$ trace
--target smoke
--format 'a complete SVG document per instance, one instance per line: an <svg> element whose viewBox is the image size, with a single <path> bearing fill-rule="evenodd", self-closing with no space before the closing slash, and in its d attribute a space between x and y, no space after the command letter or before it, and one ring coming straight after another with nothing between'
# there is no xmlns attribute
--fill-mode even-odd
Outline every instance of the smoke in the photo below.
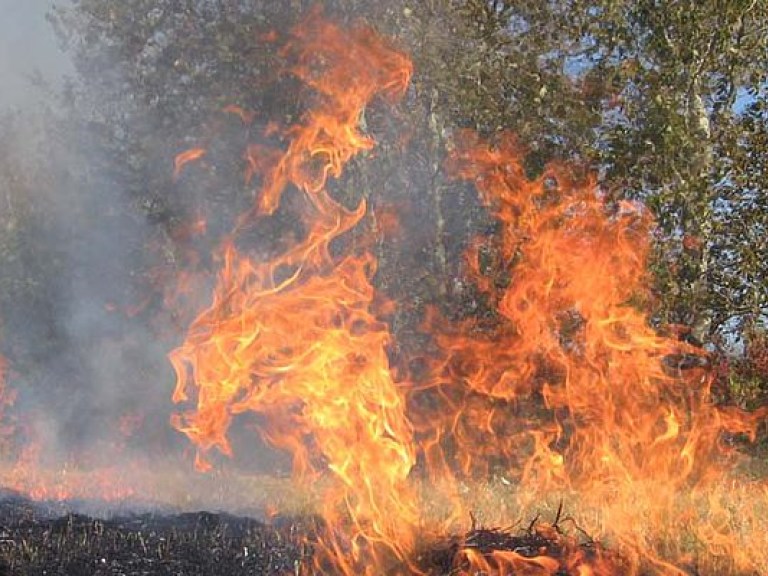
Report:
<svg viewBox="0 0 768 576"><path fill-rule="evenodd" d="M61 84L63 77L73 71L72 63L59 47L53 30L46 20L46 15L53 4L53 0L0 0L0 9L4 17L0 20L0 76L3 80L3 86L0 92L0 109L12 107L29 112L30 100L38 99L41 82L56 86Z"/></svg>
<svg viewBox="0 0 768 576"><path fill-rule="evenodd" d="M173 376L164 354L170 348L146 322L131 314L150 290L144 274L152 264L146 253L147 240L157 233L125 186L111 150L105 149L98 116L61 98L74 67L58 46L54 31L45 17L53 3L1 0L4 17L0 23L0 75L5 79L0 97L0 192L0 354L8 358L10 369L9 384L16 392L14 432L17 449L13 456L25 455L10 486L26 491L36 482L42 496L58 482L43 479L47 473L77 466L85 470L131 462L138 455L168 452L175 437L168 424Z"/></svg>
<svg viewBox="0 0 768 576"><path fill-rule="evenodd" d="M174 374L166 355L180 342L190 320L184 315L207 303L214 265L209 258L235 218L252 200L243 192L240 159L244 127L236 116L220 114L213 127L205 124L212 111L202 108L185 126L169 127L157 101L146 102L121 88L135 81L112 54L78 59L78 71L59 48L54 30L45 17L54 3L0 0L5 17L0 24L0 74L8 81L0 97L0 354L10 362L9 386L16 391L13 438L16 447L0 468L0 484L44 499L126 497L195 507L242 509L265 497L265 490L242 484L240 476L230 477L226 489L220 474L203 478L192 471L193 456L188 441L170 426ZM265 448L248 422L235 432L239 470L260 471L289 468L288 462ZM183 70L175 73L165 51L140 51L139 74L170 74L184 89L191 77ZM204 161L185 168L176 181L173 176L173 157L195 141L196 135L212 148ZM186 273L204 278L195 292L186 295L186 306L167 305L179 277ZM204 231L190 231L190 224L203 213ZM186 95L169 89L167 97L183 102ZM260 119L248 128L254 132L263 127ZM146 40L149 47L157 44L157 34Z"/></svg>
<svg viewBox="0 0 768 576"><path fill-rule="evenodd" d="M145 264L141 244L152 231L126 199L124 192L99 166L100 153L96 145L77 126L61 121L50 110L31 138L14 137L15 149L4 159L7 170L19 171L8 179L5 239L9 246L5 259L6 285L11 288L4 306L4 331L16 377L22 385L21 398L31 406L44 408L59 441L104 437L115 418L136 408L129 395L140 396L159 384L159 373L151 374L157 353L150 344L154 341L140 323L124 314L138 294L138 275ZM30 126L23 111L7 121L19 133L19 123ZM141 401L150 407L157 403Z"/></svg>

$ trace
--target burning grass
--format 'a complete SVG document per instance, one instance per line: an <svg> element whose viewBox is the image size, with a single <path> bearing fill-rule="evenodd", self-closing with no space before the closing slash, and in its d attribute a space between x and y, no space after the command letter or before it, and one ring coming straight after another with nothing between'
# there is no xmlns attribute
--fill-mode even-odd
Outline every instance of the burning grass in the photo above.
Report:
<svg viewBox="0 0 768 576"><path fill-rule="evenodd" d="M577 539L563 535L560 531L550 526L533 524L525 530L474 528L462 537L452 539L445 548L438 547L426 555L427 559L424 563L426 573L435 576L490 574L552 574L561 575L578 574L588 566L598 564L616 574L623 572L624 568L619 557L606 551L598 544L588 539L582 542Z"/></svg>
<svg viewBox="0 0 768 576"><path fill-rule="evenodd" d="M493 541L503 550L522 541L524 550L530 550L536 540L525 540L529 535L542 536L535 528L543 526L543 537L554 537L548 543L546 554L566 563L572 556L590 558L592 553L602 552L603 569L583 573L615 576L629 574L645 576L668 574L680 576L751 576L768 573L768 553L762 543L768 531L768 496L764 482L751 480L736 472L704 494L682 494L660 515L655 508L653 498L642 492L628 498L619 496L599 504L587 504L587 499L577 491L551 492L545 495L533 495L502 477L490 481L461 484L459 499L422 502L433 522L448 527L448 533L460 535L469 529L464 538L456 537L443 543L457 551L465 538L472 544L473 525L482 528L472 551L493 550ZM573 568L569 571L560 566L533 574L583 574ZM458 507L472 512L471 517L446 521ZM485 568L487 574L517 574L519 572ZM625 518L628 513L635 519L629 529ZM649 481L647 488L653 492L654 484ZM553 525L559 527L554 535L550 529ZM644 549L638 548L637 542L643 542ZM577 554L581 545L584 554ZM571 547L563 545L563 538Z"/></svg>
<svg viewBox="0 0 768 576"><path fill-rule="evenodd" d="M303 499L292 503L297 515L281 516L265 521L224 513L191 512L179 513L165 506L150 513L130 512L135 502L116 509L115 503L63 502L36 503L7 493L0 501L0 574L65 574L69 576L205 575L216 576L275 575L333 576L342 573L331 566L316 566L314 552L329 527ZM522 499L518 488L501 477L493 481L463 485L461 497L464 508L477 511L450 529L454 536L427 536L418 540L412 555L404 562L393 559L376 573L392 576L429 576L532 575L579 576L595 574L652 576L660 572L650 561L639 572L633 572L632 550L623 549L607 525L603 541L594 541L588 529L606 523L610 508L587 510L579 507L577 495L554 495L526 510L515 508ZM645 531L654 556L666 554L688 560L677 563L679 576L754 576L765 572L739 568L728 554L713 558L711 545L701 528L712 523L704 506L699 518L676 516L688 507L669 511L667 532L646 524L639 511L637 531ZM768 504L752 491L753 486L734 482L721 488L729 491L729 502L741 503L723 519L756 559L765 550L753 540L756 533L768 533ZM444 503L425 497L419 504L425 524L442 523L453 511ZM272 483L271 492L285 491L285 507L291 509L290 500L299 496L288 483ZM96 516L68 512L68 508L91 509Z"/></svg>

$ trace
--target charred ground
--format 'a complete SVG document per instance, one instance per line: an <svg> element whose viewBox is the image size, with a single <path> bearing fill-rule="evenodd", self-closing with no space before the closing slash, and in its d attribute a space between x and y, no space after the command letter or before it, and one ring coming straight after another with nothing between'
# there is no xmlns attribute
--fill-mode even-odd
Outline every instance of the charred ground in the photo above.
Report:
<svg viewBox="0 0 768 576"><path fill-rule="evenodd" d="M280 522L268 526L255 520L226 514L214 514L205 512L176 514L164 513L124 514L105 519L64 512L62 508L41 506L11 495L0 502L0 574L88 576L198 575L214 576L257 575L295 573L310 552L304 541L308 530L295 522Z"/></svg>

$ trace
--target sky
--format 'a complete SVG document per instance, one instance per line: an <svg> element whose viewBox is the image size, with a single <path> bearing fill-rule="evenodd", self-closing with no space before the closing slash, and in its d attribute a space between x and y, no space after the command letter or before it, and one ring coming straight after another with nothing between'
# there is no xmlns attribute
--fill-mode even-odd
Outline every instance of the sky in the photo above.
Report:
<svg viewBox="0 0 768 576"><path fill-rule="evenodd" d="M24 108L30 104L34 95L34 89L29 79L31 73L37 70L45 80L54 84L58 83L63 76L71 73L72 67L66 55L59 49L56 37L51 26L45 19L46 13L55 2L51 0L0 0L0 111L9 108Z"/></svg>

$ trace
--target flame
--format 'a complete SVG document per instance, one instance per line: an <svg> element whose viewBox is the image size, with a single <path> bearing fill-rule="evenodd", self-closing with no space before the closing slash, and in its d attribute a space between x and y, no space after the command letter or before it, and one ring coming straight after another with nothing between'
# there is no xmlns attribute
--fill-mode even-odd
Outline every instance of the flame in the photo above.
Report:
<svg viewBox="0 0 768 576"><path fill-rule="evenodd" d="M600 510L603 520L589 527L594 536L609 535L633 563L620 573L634 574L649 563L659 574L685 574L681 568L663 561L659 541L675 541L684 524L697 517L700 531L710 532L708 519L700 517L719 507L723 481L734 464L735 453L722 438L741 434L753 439L766 410L751 413L715 406L711 394L712 377L705 368L704 352L677 340L656 334L641 307L649 298L645 282L652 220L642 206L624 202L612 204L601 198L593 181L577 181L564 166L552 165L533 182L525 178L519 147L507 136L495 147L483 143L473 134L465 133L449 167L460 178L474 183L482 199L503 226L496 256L501 283L484 272L478 242L470 252L468 266L498 314L495 326L481 328L469 321L455 327L433 316L426 327L435 332L442 355L432 366L432 379L415 391L410 404L422 406L424 394L442 397L441 412L413 413L416 429L428 439L427 454L435 475L450 476L457 472L449 464L448 437L458 453L459 474L473 476L498 461L520 483L521 504L544 500L549 493L576 493L580 508ZM741 552L744 545L731 531L726 537L707 536L711 556L729 555L738 569L755 569L755 558ZM593 573L613 574L616 568ZM719 520L720 531L728 524ZM472 566L485 570L479 561Z"/></svg>
<svg viewBox="0 0 768 576"><path fill-rule="evenodd" d="M516 506L526 511L556 495L575 504L583 530L612 544L616 555L585 549L553 528L546 535L558 553L482 550L463 544L452 566L456 574L602 575L647 573L682 576L691 561L709 572L768 570L768 553L748 542L758 529L737 530L731 521L736 510L752 526L764 526L757 513L768 505L765 486L731 479L738 455L726 439L741 435L753 439L766 410L750 413L714 404L706 352L653 329L644 310L651 299L645 277L654 222L642 205L603 198L590 177L576 177L567 166L550 165L539 179L526 179L518 145L507 135L493 147L469 132L461 134L447 168L458 178L472 183L502 229L497 242L477 238L467 255L467 269L492 312L485 319L450 322L433 310L423 322L438 351L423 362L427 369L407 383L395 381L386 352L391 340L371 280L377 263L366 246L349 242L348 231L369 226L398 230L388 213L370 223L364 201L349 209L328 192L329 178L338 178L349 160L376 145L358 126L365 108L378 96L393 100L405 92L411 73L411 62L369 29L358 27L346 33L317 16L294 29L284 55L295 63L291 73L314 93L314 106L291 128L269 125L263 136L278 136L284 148L251 143L244 154L246 183L260 182L254 208L242 216L218 253L220 267L211 304L193 321L182 344L169 355L177 377L173 401L187 406L171 422L197 446L196 468L210 471L216 452L232 457L229 429L238 414L256 413L261 435L272 445L292 453L295 476L307 486L327 481L320 513L328 528L319 536L314 571L340 574L424 573L413 561L419 538L462 523L469 513L460 495L466 482L501 472L516 482ZM244 248L241 233L265 221L279 209L294 211L304 228L303 237L258 257ZM414 472L417 459L424 462L427 489L450 504L449 512L427 522ZM753 490L752 507L731 496ZM679 533L692 535L697 543L686 548L680 541ZM291 190L291 204L282 199Z"/></svg>
<svg viewBox="0 0 768 576"><path fill-rule="evenodd" d="M422 326L436 345L414 374L389 364L392 338L385 320L395 306L376 293L372 281L377 264L368 244L349 232L362 229L388 236L408 236L392 209L369 214L365 200L350 209L328 189L350 160L374 149L376 142L360 128L363 112L378 98L393 103L405 93L412 71L410 60L365 26L346 32L315 14L292 31L283 55L313 99L301 121L289 127L270 121L243 153L245 184L258 186L254 208L242 215L216 255L218 268L212 301L191 323L183 343L169 355L177 378L172 400L184 405L171 422L196 445L196 468L211 471L219 454L234 456L230 430L238 415L255 414L259 432L269 444L292 454L294 474L308 493L321 492L317 510L322 518L310 573L359 574L432 574L417 552L437 535L464 526L474 507L466 487L500 475L506 488L489 495L499 524L559 500L573 510L568 533L558 524L533 523L524 547L482 546L467 536L451 548L450 574L607 576L768 573L768 549L760 545L768 527L768 483L739 475L735 437L754 438L768 410L748 411L716 405L706 352L682 341L685 327L653 328L645 311L652 300L646 276L654 222L642 205L603 197L593 179L563 165L551 164L538 179L527 179L522 164L523 151L508 134L489 145L472 132L459 133L446 169L473 186L501 228L497 238L475 238L466 254L466 268L489 310L482 318L451 321L431 309ZM206 492L218 480L178 479L170 469L149 473L146 461L132 461L126 443L144 423L142 413L126 412L115 423L123 438L101 446L126 461L121 466L95 467L83 455L55 468L47 464L49 442L16 428L10 415L16 393L5 382L6 362L0 357L0 439L29 435L16 460L4 459L0 482L38 500L159 498L161 478L185 492L195 482ZM193 241L208 234L204 216L170 231L185 264L177 291L165 293L165 305L183 316L209 281ZM247 234L279 211L289 212L302 224L300 237L277 242L269 253L248 250ZM192 148L175 157L174 178L190 163L207 155L204 148ZM256 115L234 104L223 109L250 127ZM698 238L683 238L684 249L698 250ZM583 532L606 543L583 542Z"/></svg>
<svg viewBox="0 0 768 576"><path fill-rule="evenodd" d="M46 468L41 462L45 444L35 436L33 423L45 421L37 414L27 412L21 417L16 412L17 389L8 385L9 363L4 357L0 356L0 485L3 489L15 491L35 500L69 500L101 497L105 500L123 500L134 495L136 491L126 482L122 481L121 473L116 467L104 468L83 473L65 466L54 472Z"/></svg>
<svg viewBox="0 0 768 576"><path fill-rule="evenodd" d="M188 149L176 155L174 161L174 170L173 175L176 180L179 177L184 166L189 163L200 159L206 155L207 151L203 148L196 148Z"/></svg>
<svg viewBox="0 0 768 576"><path fill-rule="evenodd" d="M225 242L213 302L191 325L184 343L169 356L178 377L173 399L177 403L194 400L195 408L175 416L172 423L198 446L197 468L210 469L208 454L214 449L228 456L233 453L227 434L234 416L247 411L263 416L262 434L272 445L292 452L296 476L306 482L314 482L325 468L332 473L334 482L326 494L321 514L334 530L344 525L355 533L351 538L331 536L320 543L327 553L318 555L318 568L331 566L346 574L358 574L363 564L370 566L365 573L377 572L375 555L404 557L418 518L414 500L405 483L415 460L404 398L390 374L386 349L390 339L386 325L373 314L374 291L370 281L376 262L366 252L336 255L331 245L365 217L366 202L351 210L344 207L325 189L329 177L338 177L351 157L374 147L374 140L359 129L359 120L366 106L378 95L393 99L403 93L411 75L411 63L366 27L353 30L349 39L329 22L315 20L296 28L286 53L297 61L292 74L316 92L318 101L301 122L285 131L290 142L283 152L252 146L247 150L247 180L263 175L256 209L242 217L232 238ZM257 219L275 213L287 188L294 187L303 193L301 219L308 230L304 238L267 261L259 261L236 247L236 234Z"/></svg>
<svg viewBox="0 0 768 576"><path fill-rule="evenodd" d="M75 459L54 465L47 451L48 444L37 429L37 423L46 421L42 415L33 411L26 411L18 421L18 425L11 427L7 440L8 448L2 455L0 470L0 485L5 489L15 491L33 500L48 501L94 500L99 499L105 502L124 501L138 494L129 475L133 467L128 465L115 465L96 467L78 465ZM123 446L114 445L110 447L115 454L121 453ZM3 413L3 423L10 421L9 415ZM142 468L136 464L135 469Z"/></svg>
<svg viewBox="0 0 768 576"><path fill-rule="evenodd" d="M44 501L100 500L104 502L122 502L140 495L149 499L149 494L140 494L134 485L134 479L125 471L131 468L127 466L112 466L90 469L67 463L56 468L46 467L42 462L43 445L35 442L31 442L25 445L17 460L0 474L0 478L4 487L20 493L33 500Z"/></svg>

